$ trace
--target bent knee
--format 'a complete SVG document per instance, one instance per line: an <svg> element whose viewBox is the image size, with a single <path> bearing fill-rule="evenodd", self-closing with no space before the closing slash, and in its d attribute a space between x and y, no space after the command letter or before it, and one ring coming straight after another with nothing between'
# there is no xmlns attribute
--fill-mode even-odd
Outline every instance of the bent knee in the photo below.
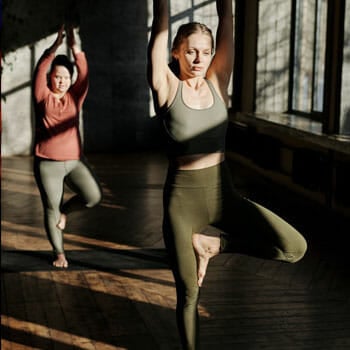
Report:
<svg viewBox="0 0 350 350"><path fill-rule="evenodd" d="M301 260L304 256L307 250L307 244L306 240L303 238L298 241L298 245L295 245L294 247L284 251L281 251L281 260L291 263L295 263Z"/></svg>
<svg viewBox="0 0 350 350"><path fill-rule="evenodd" d="M283 259L280 259L286 262L293 263L295 263L301 260L305 254L305 252L288 252L284 253Z"/></svg>
<svg viewBox="0 0 350 350"><path fill-rule="evenodd" d="M97 191L93 196L91 196L86 204L86 207L91 208L101 203L102 199L102 195L101 191Z"/></svg>

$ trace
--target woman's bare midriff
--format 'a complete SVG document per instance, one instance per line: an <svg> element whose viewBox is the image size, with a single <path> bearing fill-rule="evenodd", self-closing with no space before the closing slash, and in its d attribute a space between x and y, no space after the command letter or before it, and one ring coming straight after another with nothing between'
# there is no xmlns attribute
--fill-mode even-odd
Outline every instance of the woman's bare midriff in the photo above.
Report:
<svg viewBox="0 0 350 350"><path fill-rule="evenodd" d="M181 170L195 170L202 169L217 165L222 162L225 158L224 153L218 152L219 153L199 154L189 155L177 157L172 161L175 167Z"/></svg>

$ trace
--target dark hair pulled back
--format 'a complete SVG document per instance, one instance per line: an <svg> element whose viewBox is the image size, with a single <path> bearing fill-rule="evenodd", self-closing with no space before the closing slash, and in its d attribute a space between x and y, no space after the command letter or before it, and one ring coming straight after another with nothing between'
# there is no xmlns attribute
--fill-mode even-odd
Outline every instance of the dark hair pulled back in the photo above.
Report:
<svg viewBox="0 0 350 350"><path fill-rule="evenodd" d="M74 69L74 65L69 59L66 55L57 55L52 62L49 75L50 74L56 66L63 66L69 71L71 78L73 75Z"/></svg>

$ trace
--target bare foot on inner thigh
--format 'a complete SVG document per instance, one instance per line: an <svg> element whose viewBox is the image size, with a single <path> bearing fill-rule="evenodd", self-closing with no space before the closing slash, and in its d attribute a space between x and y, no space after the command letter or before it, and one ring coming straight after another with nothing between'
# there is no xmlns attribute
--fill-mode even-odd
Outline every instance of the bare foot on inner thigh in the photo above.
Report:
<svg viewBox="0 0 350 350"><path fill-rule="evenodd" d="M65 214L61 213L60 218L56 226L61 230L64 230L66 226L66 224L67 216Z"/></svg>
<svg viewBox="0 0 350 350"><path fill-rule="evenodd" d="M193 233L192 238L192 243L196 254L198 270L197 269L198 281L198 286L201 287L204 279L209 261L209 259L219 254L220 250L220 237L207 236L202 234L197 233Z"/></svg>
<svg viewBox="0 0 350 350"><path fill-rule="evenodd" d="M59 253L61 254L57 254L57 259L53 262L53 266L61 268L67 268L68 266L68 262L65 257L65 254L63 253Z"/></svg>

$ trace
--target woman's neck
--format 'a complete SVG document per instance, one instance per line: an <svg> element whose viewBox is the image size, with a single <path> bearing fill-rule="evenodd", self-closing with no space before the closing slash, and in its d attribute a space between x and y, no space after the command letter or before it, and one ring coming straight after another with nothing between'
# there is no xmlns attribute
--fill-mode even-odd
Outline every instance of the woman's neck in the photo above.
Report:
<svg viewBox="0 0 350 350"><path fill-rule="evenodd" d="M66 93L67 92L61 93L52 91L54 92L52 92L54 96L54 97L60 100L63 99Z"/></svg>
<svg viewBox="0 0 350 350"><path fill-rule="evenodd" d="M194 77L196 78L183 79L184 83L190 88L195 90L199 90L205 83L205 78L203 77Z"/></svg>

